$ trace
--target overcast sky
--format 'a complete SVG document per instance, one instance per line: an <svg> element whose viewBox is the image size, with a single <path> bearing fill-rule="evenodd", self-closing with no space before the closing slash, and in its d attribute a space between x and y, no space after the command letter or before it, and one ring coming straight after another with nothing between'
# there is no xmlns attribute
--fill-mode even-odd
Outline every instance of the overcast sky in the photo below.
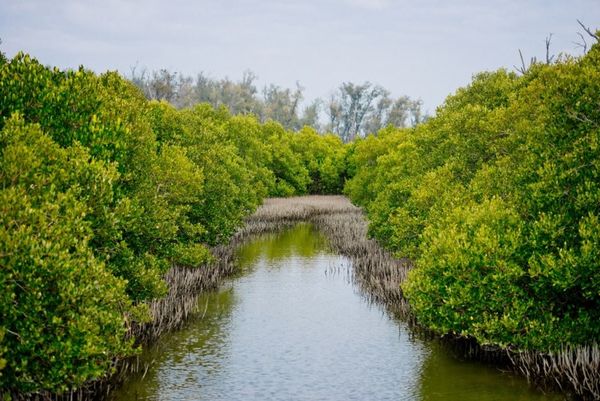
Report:
<svg viewBox="0 0 600 401"><path fill-rule="evenodd" d="M391 91L394 96L406 95L423 100L427 110L434 111L447 95L469 82L473 73L519 64L518 48L527 56L543 57L545 36L553 32L552 51L580 54L573 42L579 40L577 19L594 28L600 28L600 0L460 0L456 1L430 0L417 1L399 0L164 0L0 0L0 27L1 49L10 57L20 50L26 51L44 63L65 68L83 65L96 71L115 70L127 74L136 63L149 69L166 68L193 75L202 71L214 78L229 77L237 81L248 68L260 76L259 84L270 83L292 88L298 80L305 89L305 98L326 97L343 81L378 83Z"/></svg>

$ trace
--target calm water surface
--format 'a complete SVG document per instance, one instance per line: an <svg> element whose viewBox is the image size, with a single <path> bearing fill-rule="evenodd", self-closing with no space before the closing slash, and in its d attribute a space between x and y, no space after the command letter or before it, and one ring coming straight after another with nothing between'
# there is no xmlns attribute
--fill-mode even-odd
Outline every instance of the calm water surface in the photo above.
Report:
<svg viewBox="0 0 600 401"><path fill-rule="evenodd" d="M476 401L541 400L562 400L559 395L545 395L530 388L525 380L480 364L457 361L435 343L414 338L406 326L365 301L349 281L346 272L350 261L328 251L325 238L309 225L303 224L282 233L262 236L239 250L241 274L221 289L203 296L198 303L204 317L192 320L184 329L163 338L159 344L145 351L142 359L153 362L144 378L132 377L113 397L113 401L154 400L445 400Z"/></svg>

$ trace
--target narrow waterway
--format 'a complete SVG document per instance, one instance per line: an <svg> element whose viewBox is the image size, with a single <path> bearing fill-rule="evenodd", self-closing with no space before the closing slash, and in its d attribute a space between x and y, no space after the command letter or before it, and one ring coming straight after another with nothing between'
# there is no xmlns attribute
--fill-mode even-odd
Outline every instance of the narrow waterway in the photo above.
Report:
<svg viewBox="0 0 600 401"><path fill-rule="evenodd" d="M480 364L457 361L438 345L413 337L404 323L391 318L379 308L368 304L348 279L349 260L329 252L325 238L310 225L301 224L284 232L259 237L239 250L240 275L219 290L202 296L198 303L203 316L188 323L184 329L166 336L157 344L144 352L143 361L153 361L145 376L132 377L112 396L112 401L159 400L412 400L468 401L561 400L559 395L546 395L532 389L525 380Z"/></svg>

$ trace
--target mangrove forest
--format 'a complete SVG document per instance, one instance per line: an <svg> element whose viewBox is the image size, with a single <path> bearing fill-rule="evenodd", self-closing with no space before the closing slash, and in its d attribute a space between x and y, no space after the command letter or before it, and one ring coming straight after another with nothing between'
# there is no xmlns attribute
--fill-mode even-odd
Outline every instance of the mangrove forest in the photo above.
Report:
<svg viewBox="0 0 600 401"><path fill-rule="evenodd" d="M477 73L469 84L450 94L433 115L424 114L417 100L393 97L377 86L345 84L331 101L330 122L321 124L309 108L304 116L276 111L268 101L247 106L222 100L239 89L231 83L197 79L207 91L195 97L180 90L159 93L160 75L127 77L118 73L45 66L30 54L0 55L0 396L3 400L142 399L323 399L329 393L332 399L488 400L600 400L600 51L598 40L579 56L562 55L512 71L506 69ZM272 86L265 93L297 106L299 96ZM359 93L371 103L349 103ZM178 393L189 384L198 392Z"/></svg>

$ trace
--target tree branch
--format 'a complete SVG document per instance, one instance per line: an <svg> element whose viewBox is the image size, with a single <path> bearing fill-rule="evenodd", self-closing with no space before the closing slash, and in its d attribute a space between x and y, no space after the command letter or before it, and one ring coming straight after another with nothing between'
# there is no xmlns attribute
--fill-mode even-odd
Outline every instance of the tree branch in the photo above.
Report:
<svg viewBox="0 0 600 401"><path fill-rule="evenodd" d="M554 55L550 56L550 48L551 40L553 35L551 32L548 37L547 36L545 40L546 54L546 64L551 64L552 60L554 59Z"/></svg>
<svg viewBox="0 0 600 401"><path fill-rule="evenodd" d="M587 53L587 43L584 36L579 32L577 32L577 33L581 39L581 42L573 42L577 47L581 47L583 50L583 54Z"/></svg>
<svg viewBox="0 0 600 401"><path fill-rule="evenodd" d="M597 41L599 41L600 43L600 36L599 36L595 33L588 27L586 27L578 18L577 21L578 23L586 33Z"/></svg>
<svg viewBox="0 0 600 401"><path fill-rule="evenodd" d="M525 74L527 70L524 60L523 55L521 50L520 49L518 50L521 62L521 67L514 66L514 68L522 74Z"/></svg>

